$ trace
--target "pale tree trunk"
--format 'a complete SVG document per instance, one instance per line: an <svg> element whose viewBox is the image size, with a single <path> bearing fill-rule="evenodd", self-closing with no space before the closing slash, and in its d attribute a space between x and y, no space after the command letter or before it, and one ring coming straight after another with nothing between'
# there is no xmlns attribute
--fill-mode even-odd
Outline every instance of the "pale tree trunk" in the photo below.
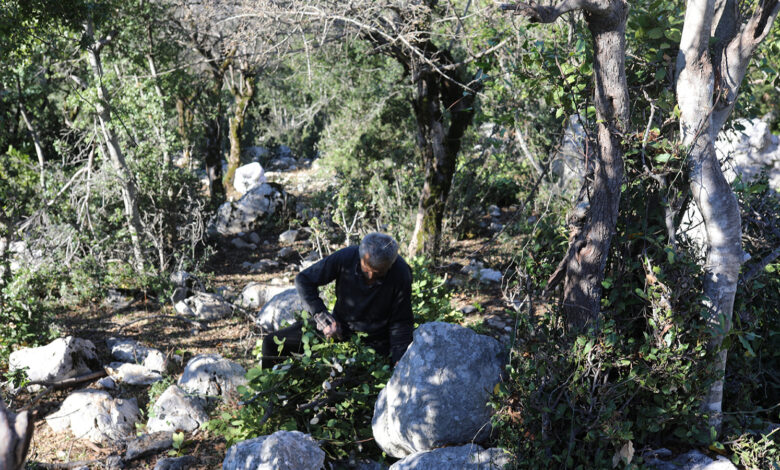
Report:
<svg viewBox="0 0 780 470"><path fill-rule="evenodd" d="M20 103L19 107L23 120L32 139L38 160L39 164L40 178L40 185L44 190L46 186L45 177L45 161L42 144L38 133L36 129L33 125L26 111L24 104Z"/></svg>
<svg viewBox="0 0 780 470"><path fill-rule="evenodd" d="M160 86L155 63L151 51L147 56L147 60L152 78L154 82L155 91L159 99L164 113L164 96ZM165 137L164 127L162 127L156 122L152 124L155 126L155 130L162 146L163 158L163 162L166 167L171 167L171 161L167 139ZM150 42L151 40L151 33L150 35Z"/></svg>
<svg viewBox="0 0 780 470"><path fill-rule="evenodd" d="M84 24L86 37L89 42L87 49L88 59L96 84L98 98L95 103L98 118L105 143L108 150L109 158L120 182L128 229L131 239L135 270L142 273L144 269L144 259L141 241L143 231L137 203L137 193L133 175L128 167L112 125L110 101L107 93L102 83L103 75L100 53L101 49L112 38L108 37L95 42L93 23L89 21Z"/></svg>
<svg viewBox="0 0 780 470"><path fill-rule="evenodd" d="M22 93L21 82L17 76L16 81L19 103L18 108L25 125L32 139L38 160L39 164L40 178L39 176L41 188L45 190L46 186L45 175L45 159L42 144L37 130L33 125L31 120L27 112Z"/></svg>
<svg viewBox="0 0 780 470"><path fill-rule="evenodd" d="M227 170L224 176L224 186L227 197L231 200L235 200L240 197L233 184L235 173L240 164L241 144L241 135L244 125L246 110L254 95L254 77L249 74L244 70L239 71L238 84L233 83L230 87L230 91L234 99L234 111L233 116L229 118L229 138L230 148L227 160Z"/></svg>
<svg viewBox="0 0 780 470"><path fill-rule="evenodd" d="M589 194L588 201L580 201L578 207L581 212L577 226L570 235L570 245L566 255L548 283L548 290L564 278L564 314L571 331L582 331L598 325L604 271L617 221L623 172L623 149L621 143L629 125L629 99L625 68L625 30L629 7L625 0L565 0L549 6L521 3L503 6L504 9L515 10L536 22L551 23L563 14L573 10L582 9L594 43L594 80L597 127L597 149L591 183L586 178L585 185L589 185L581 194Z"/></svg>
<svg viewBox="0 0 780 470"><path fill-rule="evenodd" d="M688 150L688 167L692 197L703 218L707 239L704 287L704 304L711 333L708 349L715 357L713 368L716 378L702 404L702 409L709 414L709 424L719 429L722 419L723 380L725 373L727 351L721 347L724 338L730 329L740 267L748 257L741 245L741 221L738 203L722 172L714 147L715 140L732 109L753 52L768 33L778 13L778 0L761 1L753 14L744 25L734 0L688 0L677 63L676 89L679 108L682 143ZM713 33L715 41L713 57L710 48L710 40Z"/></svg>

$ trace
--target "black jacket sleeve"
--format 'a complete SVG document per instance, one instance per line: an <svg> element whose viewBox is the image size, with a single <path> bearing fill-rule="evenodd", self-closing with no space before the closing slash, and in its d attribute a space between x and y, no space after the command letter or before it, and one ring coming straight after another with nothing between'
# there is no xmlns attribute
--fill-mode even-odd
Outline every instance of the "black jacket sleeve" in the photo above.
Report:
<svg viewBox="0 0 780 470"><path fill-rule="evenodd" d="M413 338L413 332L414 320L411 305L411 288L412 278L411 271L407 269L402 282L398 287L393 300L393 307L389 325L389 336L392 358L392 362L395 363L402 358Z"/></svg>
<svg viewBox="0 0 780 470"><path fill-rule="evenodd" d="M328 310L320 297L318 288L331 282L336 279L344 262L345 254L344 250L339 250L302 271L295 277L295 285L298 293L310 314L314 314Z"/></svg>

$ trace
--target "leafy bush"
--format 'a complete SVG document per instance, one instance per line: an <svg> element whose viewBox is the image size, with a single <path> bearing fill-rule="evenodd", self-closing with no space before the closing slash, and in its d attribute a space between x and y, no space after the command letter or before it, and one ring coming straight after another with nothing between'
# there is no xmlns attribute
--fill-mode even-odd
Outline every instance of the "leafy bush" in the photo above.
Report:
<svg viewBox="0 0 780 470"><path fill-rule="evenodd" d="M421 256L417 256L408 261L412 271L412 284L411 301L416 323L420 324L435 321L446 321L453 322L458 320L458 313L452 310L450 302L451 296L445 284L445 280L430 271L431 261Z"/></svg>
<svg viewBox="0 0 780 470"><path fill-rule="evenodd" d="M363 334L354 335L350 340L342 342L324 341L315 331L304 314L303 353L271 368L254 367L247 372L248 386L240 388L243 406L232 413L225 411L220 418L209 422L208 428L225 436L230 444L256 436L271 434L278 430L297 430L311 434L319 442L331 461L353 456L381 458L381 452L372 439L371 420L375 400L379 391L389 379L391 372L389 361L363 343Z"/></svg>

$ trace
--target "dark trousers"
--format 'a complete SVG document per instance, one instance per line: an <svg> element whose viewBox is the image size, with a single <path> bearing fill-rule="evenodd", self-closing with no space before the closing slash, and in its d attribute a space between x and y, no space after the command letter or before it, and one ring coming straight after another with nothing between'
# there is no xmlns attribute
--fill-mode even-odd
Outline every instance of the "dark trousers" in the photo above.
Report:
<svg viewBox="0 0 780 470"><path fill-rule="evenodd" d="M302 322L296 322L291 325L276 331L265 336L262 345L262 367L266 369L282 362L294 353L303 353L302 330ZM390 350L388 339L369 336L366 340L367 344L376 350L379 355L388 355ZM342 330L343 338L349 338L353 333L342 325ZM281 351L277 342L284 340ZM325 338L318 332L315 333L322 338Z"/></svg>

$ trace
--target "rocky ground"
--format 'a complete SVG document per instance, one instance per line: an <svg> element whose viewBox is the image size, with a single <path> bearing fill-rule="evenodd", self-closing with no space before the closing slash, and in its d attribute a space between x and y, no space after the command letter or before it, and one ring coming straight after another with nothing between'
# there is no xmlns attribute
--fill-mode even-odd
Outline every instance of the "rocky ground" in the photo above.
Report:
<svg viewBox="0 0 780 470"><path fill-rule="evenodd" d="M198 324L179 316L171 300L145 297L141 294L118 291L110 299L99 299L72 309L59 320L64 335L91 340L101 363L108 364L113 360L106 341L110 337L128 338L164 353L169 364L161 382L153 386L120 384L110 394L126 399L135 398L142 415L140 422L145 423L154 399L169 385L175 383L189 359L202 354L218 354L247 368L254 365L253 349L263 336L251 317L258 309L234 307L229 316ZM295 242L279 240L283 227L274 233L245 234L240 243L235 237L222 237L206 267L207 277L201 280L206 291L219 293L229 300L238 298L248 283L290 285L313 248L303 231ZM59 409L66 397L76 390L97 390L102 387L94 380L74 387L40 392L21 392L10 405L14 408L35 409L35 432L28 461L39 463L42 468L103 468L113 455L125 455L125 446L91 442L74 435L70 430L55 432L44 418ZM481 331L504 342L508 341L512 323L499 283L476 281L463 270L483 239L458 243L436 269L438 275L446 276L453 292L452 307L463 311L466 323L482 323ZM227 449L223 438L206 432L186 432L184 444L178 449L164 449L124 463L124 468L135 469L153 468L164 457L191 456L183 468L220 468ZM313 187L322 183L311 168L266 174L269 179L279 183L301 200ZM229 401L209 407L210 416L237 404ZM145 432L144 425L136 425L138 435ZM498 217L508 217L500 212Z"/></svg>

